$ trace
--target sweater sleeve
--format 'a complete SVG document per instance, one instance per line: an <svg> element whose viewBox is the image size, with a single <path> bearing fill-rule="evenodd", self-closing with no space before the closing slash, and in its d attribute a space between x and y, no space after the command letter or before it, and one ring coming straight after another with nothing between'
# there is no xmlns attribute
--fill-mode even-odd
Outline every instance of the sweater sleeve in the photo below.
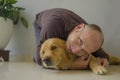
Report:
<svg viewBox="0 0 120 80"><path fill-rule="evenodd" d="M106 58L109 60L109 56L101 47L100 49L93 53L92 53L95 57Z"/></svg>

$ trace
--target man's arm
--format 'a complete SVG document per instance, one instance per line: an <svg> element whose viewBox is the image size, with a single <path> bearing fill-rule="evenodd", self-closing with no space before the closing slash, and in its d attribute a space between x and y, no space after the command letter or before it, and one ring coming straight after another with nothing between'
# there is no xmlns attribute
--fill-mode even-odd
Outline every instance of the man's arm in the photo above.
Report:
<svg viewBox="0 0 120 80"><path fill-rule="evenodd" d="M101 47L100 49L93 53L92 52L93 56L98 57L99 57L99 62L102 66L107 67L109 66L109 56Z"/></svg>
<svg viewBox="0 0 120 80"><path fill-rule="evenodd" d="M103 58L105 58L109 60L109 56L101 47L100 49L93 53L92 52L93 56Z"/></svg>
<svg viewBox="0 0 120 80"><path fill-rule="evenodd" d="M80 57L78 57L75 61L69 68L70 69L87 69L89 64L90 58L90 57L86 60L85 60Z"/></svg>

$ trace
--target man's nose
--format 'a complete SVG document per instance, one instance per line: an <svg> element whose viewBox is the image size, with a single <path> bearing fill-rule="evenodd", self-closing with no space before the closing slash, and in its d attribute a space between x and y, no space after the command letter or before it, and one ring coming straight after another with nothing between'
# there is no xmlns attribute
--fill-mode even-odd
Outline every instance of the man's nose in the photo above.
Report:
<svg viewBox="0 0 120 80"><path fill-rule="evenodd" d="M77 46L75 47L73 47L73 53L80 53L82 49L81 47Z"/></svg>

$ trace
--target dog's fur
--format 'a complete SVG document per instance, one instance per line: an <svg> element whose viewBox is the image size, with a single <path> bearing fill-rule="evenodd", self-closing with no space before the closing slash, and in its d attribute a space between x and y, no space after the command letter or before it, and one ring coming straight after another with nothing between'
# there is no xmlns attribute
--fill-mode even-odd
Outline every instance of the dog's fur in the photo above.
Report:
<svg viewBox="0 0 120 80"><path fill-rule="evenodd" d="M52 38L47 40L42 44L40 52L40 56L42 60L43 66L46 68L61 69L70 69L70 65L74 62L77 57L77 56L73 54L68 52L66 49L65 41L61 39L56 38ZM96 58L90 54L89 56L90 60L88 66L89 64L90 69L95 73L100 74L105 74L107 73L107 69L99 64L98 62L98 58ZM110 60L110 64L120 64L120 59L114 56L110 55L109 54Z"/></svg>

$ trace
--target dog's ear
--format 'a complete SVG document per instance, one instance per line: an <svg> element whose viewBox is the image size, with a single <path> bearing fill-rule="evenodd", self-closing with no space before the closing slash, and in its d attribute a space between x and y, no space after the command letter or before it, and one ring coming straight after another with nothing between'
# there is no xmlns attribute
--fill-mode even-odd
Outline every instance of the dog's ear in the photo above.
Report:
<svg viewBox="0 0 120 80"><path fill-rule="evenodd" d="M68 55L69 53L67 49L66 42L64 40L62 43L61 41L61 45L60 43L61 48L65 50L65 54Z"/></svg>
<svg viewBox="0 0 120 80"><path fill-rule="evenodd" d="M67 43L63 42L60 44L62 48L66 49L66 44Z"/></svg>
<svg viewBox="0 0 120 80"><path fill-rule="evenodd" d="M53 38L52 40L54 44L58 44L56 45L64 49L66 48L66 44L65 40L64 40L57 38Z"/></svg>

